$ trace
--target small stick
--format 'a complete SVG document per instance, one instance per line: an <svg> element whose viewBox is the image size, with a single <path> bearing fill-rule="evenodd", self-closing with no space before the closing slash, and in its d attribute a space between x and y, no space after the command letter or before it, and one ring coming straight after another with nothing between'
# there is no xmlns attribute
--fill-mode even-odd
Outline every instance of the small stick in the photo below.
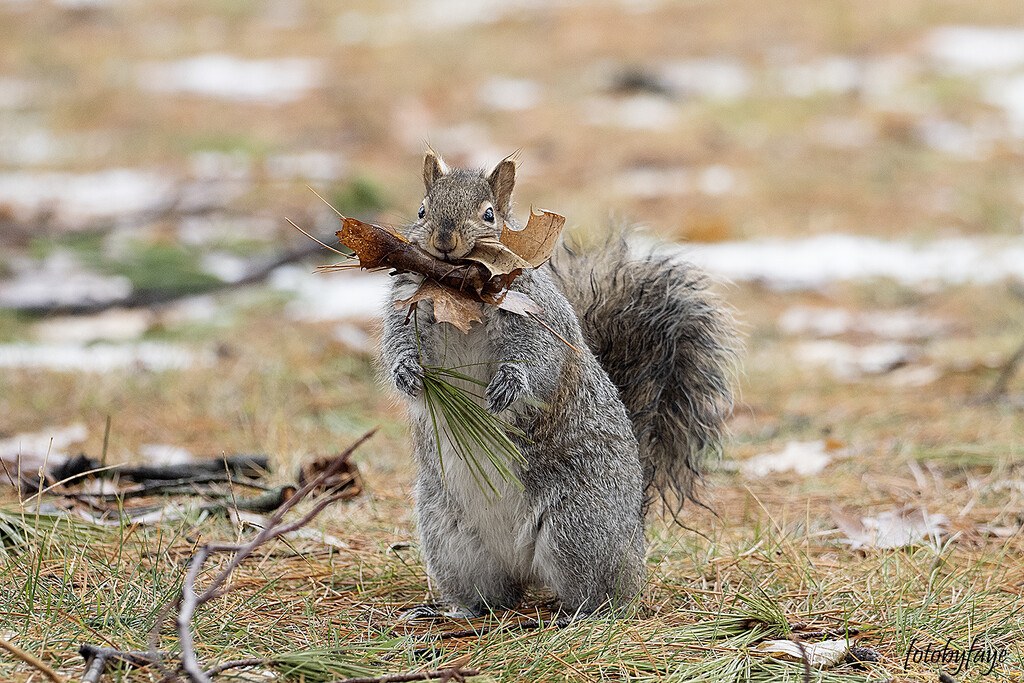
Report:
<svg viewBox="0 0 1024 683"><path fill-rule="evenodd" d="M258 666L271 666L275 660L266 658L249 658L245 659L233 660L221 663L207 669L204 673L208 676L215 676L228 670L236 668L242 668Z"/></svg>
<svg viewBox="0 0 1024 683"><path fill-rule="evenodd" d="M351 255L336 249L324 243L300 227L289 218L284 219L293 227L310 239L324 247L334 252L352 259L354 257Z"/></svg>
<svg viewBox="0 0 1024 683"><path fill-rule="evenodd" d="M29 653L5 639L0 638L0 647L8 652L13 656L32 666L38 670L54 683L66 683L65 679L58 674L49 666L33 654Z"/></svg>
<svg viewBox="0 0 1024 683"><path fill-rule="evenodd" d="M582 355L580 351L563 337L545 323L532 312L527 313L542 326L545 328L579 355Z"/></svg>
<svg viewBox="0 0 1024 683"><path fill-rule="evenodd" d="M154 656L164 657L170 653L159 651L155 653L142 651L125 651L115 648L84 644L79 649L79 653L86 662L87 667L82 679L82 683L97 683L110 662L121 662L137 667L146 667L155 664Z"/></svg>

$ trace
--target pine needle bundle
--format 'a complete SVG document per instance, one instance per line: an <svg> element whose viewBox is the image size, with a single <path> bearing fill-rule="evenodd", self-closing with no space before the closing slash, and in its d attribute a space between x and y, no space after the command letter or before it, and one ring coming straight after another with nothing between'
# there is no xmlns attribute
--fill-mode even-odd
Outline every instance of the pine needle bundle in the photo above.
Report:
<svg viewBox="0 0 1024 683"><path fill-rule="evenodd" d="M504 481L522 490L522 484L512 468L518 465L527 465L526 460L511 437L527 438L522 430L490 413L480 403L481 397L452 384L452 379L470 383L486 388L485 383L451 368L424 366L423 393L431 418L443 475L444 471L442 437L448 441L458 456L465 462L478 485L486 492L485 485L496 497L501 495L488 473L488 469L477 457L482 452L493 469Z"/></svg>

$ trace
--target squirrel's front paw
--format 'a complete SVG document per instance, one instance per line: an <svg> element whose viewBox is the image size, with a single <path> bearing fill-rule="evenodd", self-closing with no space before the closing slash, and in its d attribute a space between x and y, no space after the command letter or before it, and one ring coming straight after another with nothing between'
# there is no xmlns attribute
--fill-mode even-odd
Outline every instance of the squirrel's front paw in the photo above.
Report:
<svg viewBox="0 0 1024 683"><path fill-rule="evenodd" d="M502 365L495 374L489 384L486 391L487 403L487 410L495 415L509 408L512 404L526 393L528 388L525 370L515 365Z"/></svg>
<svg viewBox="0 0 1024 683"><path fill-rule="evenodd" d="M393 369L393 376L396 387L402 392L411 396L417 396L420 392L423 380L423 369L414 354L408 354L401 357L395 365Z"/></svg>

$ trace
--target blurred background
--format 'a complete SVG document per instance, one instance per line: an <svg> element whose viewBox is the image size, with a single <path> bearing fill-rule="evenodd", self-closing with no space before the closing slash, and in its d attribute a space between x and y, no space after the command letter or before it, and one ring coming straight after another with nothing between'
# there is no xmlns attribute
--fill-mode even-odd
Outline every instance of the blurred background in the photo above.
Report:
<svg viewBox="0 0 1024 683"><path fill-rule="evenodd" d="M55 452L100 451L107 417L111 416L110 453L118 460L258 450L290 463L303 453L330 450L377 423L384 434L365 454L371 485L404 496L409 478L403 417L375 382L371 359L382 279L358 274L313 274L313 266L333 260L285 222L286 217L331 243L338 219L305 186L314 188L345 214L393 223L411 219L420 203L422 152L429 143L451 163L488 167L519 149L518 213L533 205L560 212L578 233L616 221L638 224L709 269L744 326L746 345L733 456L742 458L793 440L827 438L879 454L931 452L955 444L1020 454L1022 434L1019 406L963 408L993 387L1024 334L1024 6L1017 0L862 2L854 0L590 0L259 0L0 0L0 437L10 452L38 437ZM1024 380L1011 376L1002 393L1013 400Z"/></svg>

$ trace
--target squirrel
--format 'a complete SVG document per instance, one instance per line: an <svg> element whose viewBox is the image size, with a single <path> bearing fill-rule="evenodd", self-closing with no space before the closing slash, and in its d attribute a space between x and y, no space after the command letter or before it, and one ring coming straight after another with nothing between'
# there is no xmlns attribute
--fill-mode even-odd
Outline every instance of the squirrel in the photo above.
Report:
<svg viewBox="0 0 1024 683"><path fill-rule="evenodd" d="M704 464L721 450L726 419L732 407L731 372L737 344L729 310L707 290L707 278L691 265L651 253L634 257L620 234L596 252L563 246L547 265L521 273L510 286L539 304L546 329L534 319L486 305L482 321L464 334L448 323L436 323L430 302L420 302L414 323L392 306L385 313L381 338L381 371L407 399L418 471L415 494L422 553L427 569L458 616L473 616L519 604L527 587L540 583L554 591L564 613L579 615L622 608L638 597L644 581L645 519L651 503L660 494L674 518L686 500L698 501ZM490 172L450 168L431 149L424 158L425 194L416 220L401 230L406 238L438 259L455 262L467 255L479 238L500 236L503 224L519 229L511 213L516 163L507 157ZM423 397L423 366L443 364L473 377L487 387L480 404L522 430L526 438L512 437L528 464L515 469L521 488L493 476L500 497L489 496L451 446L438 439ZM411 297L424 276L404 272L393 277L391 301Z"/></svg>

